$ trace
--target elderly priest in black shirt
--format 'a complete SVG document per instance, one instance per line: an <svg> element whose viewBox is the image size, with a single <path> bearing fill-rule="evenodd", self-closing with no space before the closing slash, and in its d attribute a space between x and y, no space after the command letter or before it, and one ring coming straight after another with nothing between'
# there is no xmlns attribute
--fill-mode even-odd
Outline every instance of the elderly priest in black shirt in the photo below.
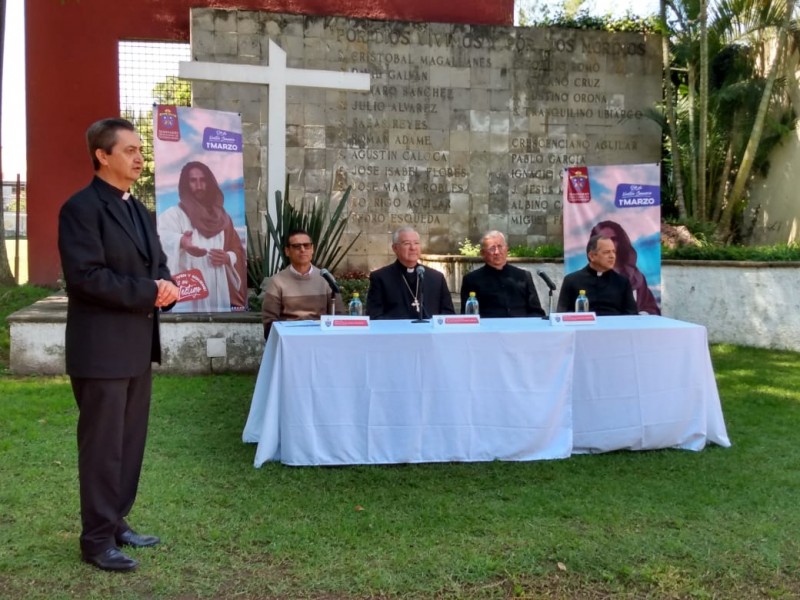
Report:
<svg viewBox="0 0 800 600"><path fill-rule="evenodd" d="M493 230L484 234L481 240L481 252L485 265L465 275L461 287L461 312L465 313L465 304L471 292L475 292L481 317L544 317L544 313L530 272L508 264L508 247L504 234L499 231Z"/></svg>
<svg viewBox="0 0 800 600"><path fill-rule="evenodd" d="M616 260L616 251L614 243L611 239L602 235L593 235L587 245L588 264L583 268L567 275L562 283L557 306L558 312L573 312L575 308L575 301L581 290L585 291L589 301L589 310L600 316L619 315L637 315L637 306L629 279L613 270Z"/></svg>

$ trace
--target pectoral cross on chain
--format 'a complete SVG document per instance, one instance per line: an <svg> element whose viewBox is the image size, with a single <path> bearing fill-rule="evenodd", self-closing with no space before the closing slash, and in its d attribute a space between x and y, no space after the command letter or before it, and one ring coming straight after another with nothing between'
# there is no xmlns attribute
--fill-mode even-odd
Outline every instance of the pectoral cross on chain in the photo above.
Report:
<svg viewBox="0 0 800 600"><path fill-rule="evenodd" d="M420 304L417 298L415 297L413 303L412 301L412 305L419 314L420 312Z"/></svg>

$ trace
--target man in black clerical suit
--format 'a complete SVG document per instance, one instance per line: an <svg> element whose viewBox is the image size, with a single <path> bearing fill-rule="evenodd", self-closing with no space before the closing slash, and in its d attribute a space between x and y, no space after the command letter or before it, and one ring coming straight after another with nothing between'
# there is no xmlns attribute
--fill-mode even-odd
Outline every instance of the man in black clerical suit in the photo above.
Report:
<svg viewBox="0 0 800 600"><path fill-rule="evenodd" d="M409 226L404 226L395 231L392 237L392 249L397 258L395 262L370 273L370 285L367 297L367 312L371 319L424 319L436 314L455 314L452 299L444 276L436 270L418 265L421 250L419 233Z"/></svg>
<svg viewBox="0 0 800 600"><path fill-rule="evenodd" d="M481 317L544 317L544 313L530 272L508 264L508 247L504 234L499 231L494 230L486 233L481 240L481 255L485 261L485 265L463 276L461 288L461 312L465 313L465 305L470 293L475 291Z"/></svg>
<svg viewBox="0 0 800 600"><path fill-rule="evenodd" d="M583 268L567 275L562 283L557 306L559 312L574 312L575 301L581 289L585 291L589 301L589 309L600 316L619 315L637 315L637 307L629 279L613 270L616 260L616 250L613 240L603 235L593 235L587 245L588 264Z"/></svg>
<svg viewBox="0 0 800 600"><path fill-rule="evenodd" d="M171 279L158 237L144 206L130 194L129 188L142 172L141 140L130 121L111 117L92 124L87 131L87 144L96 174L90 184L70 197L60 210L58 243L68 298L65 347L66 367L79 410L77 437L82 532L79 540L83 559L102 570L129 571L136 568L139 562L120 551L119 546L146 547L159 543L158 537L136 534L125 520L136 497L146 438L152 380L151 362L160 362L159 311L172 308L180 292Z"/></svg>

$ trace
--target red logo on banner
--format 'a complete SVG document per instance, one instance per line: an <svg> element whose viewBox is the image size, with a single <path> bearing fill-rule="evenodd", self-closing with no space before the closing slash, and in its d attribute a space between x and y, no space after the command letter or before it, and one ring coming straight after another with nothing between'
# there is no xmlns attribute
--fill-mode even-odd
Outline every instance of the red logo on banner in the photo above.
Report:
<svg viewBox="0 0 800 600"><path fill-rule="evenodd" d="M176 105L158 105L157 109L156 126L156 135L159 140L176 142L181 140L179 124Z"/></svg>
<svg viewBox="0 0 800 600"><path fill-rule="evenodd" d="M568 176L567 201L570 203L587 203L591 201L590 184L589 186L588 169L580 167L572 167L568 169Z"/></svg>
<svg viewBox="0 0 800 600"><path fill-rule="evenodd" d="M173 275L173 279L178 286L180 291L178 302L201 299L206 298L209 294L208 287L200 270L196 269L192 269Z"/></svg>

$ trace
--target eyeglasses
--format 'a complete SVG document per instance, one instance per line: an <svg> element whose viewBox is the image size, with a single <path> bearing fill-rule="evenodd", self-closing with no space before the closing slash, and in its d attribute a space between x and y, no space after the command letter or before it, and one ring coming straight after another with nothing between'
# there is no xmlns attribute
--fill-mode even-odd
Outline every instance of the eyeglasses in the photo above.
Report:
<svg viewBox="0 0 800 600"><path fill-rule="evenodd" d="M491 253L502 252L506 250L508 248L504 245L494 245L483 249L485 250L484 251L491 254Z"/></svg>
<svg viewBox="0 0 800 600"><path fill-rule="evenodd" d="M289 248L293 250L298 250L302 249L309 250L313 247L313 243L309 242L305 243L296 243L288 244Z"/></svg>

